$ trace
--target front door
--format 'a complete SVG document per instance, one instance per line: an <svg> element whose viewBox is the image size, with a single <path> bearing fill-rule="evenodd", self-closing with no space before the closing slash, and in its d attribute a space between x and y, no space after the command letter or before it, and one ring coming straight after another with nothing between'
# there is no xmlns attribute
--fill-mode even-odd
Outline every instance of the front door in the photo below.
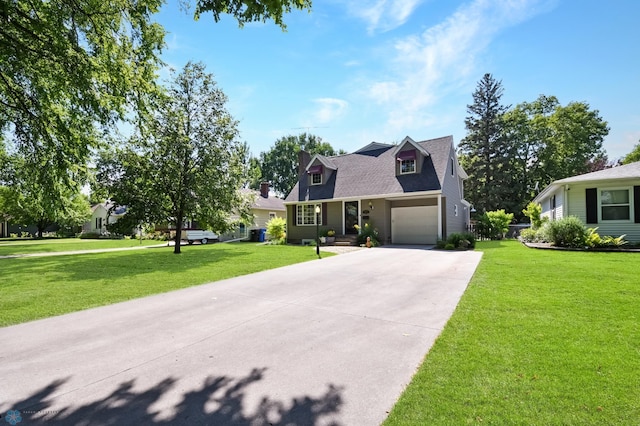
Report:
<svg viewBox="0 0 640 426"><path fill-rule="evenodd" d="M358 234L358 231L354 225L358 225L358 211L359 201L350 201L344 203L344 207L345 227L345 234Z"/></svg>

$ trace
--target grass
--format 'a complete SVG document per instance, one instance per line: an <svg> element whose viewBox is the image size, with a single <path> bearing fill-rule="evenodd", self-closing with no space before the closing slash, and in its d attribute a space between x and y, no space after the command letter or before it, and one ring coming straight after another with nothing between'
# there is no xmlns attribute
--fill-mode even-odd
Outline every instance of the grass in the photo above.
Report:
<svg viewBox="0 0 640 426"><path fill-rule="evenodd" d="M514 241L478 243L478 249L484 252L483 258L457 309L384 425L457 425L474 424L497 425L615 425L640 424L640 255L636 253L588 253L529 249Z"/></svg>
<svg viewBox="0 0 640 426"><path fill-rule="evenodd" d="M287 265L316 259L315 252L308 247L276 245L257 245L253 243L234 243L184 247L182 255L173 255L173 247L161 247L142 250L48 257L0 259L0 326L5 326L141 297ZM329 257L332 253L323 253L323 257Z"/></svg>
<svg viewBox="0 0 640 426"><path fill-rule="evenodd" d="M162 241L146 240L134 240L90 239L66 238L64 239L24 240L8 240L0 241L0 256L8 255L56 252L83 250L119 248L136 247L142 245L149 245L162 244Z"/></svg>

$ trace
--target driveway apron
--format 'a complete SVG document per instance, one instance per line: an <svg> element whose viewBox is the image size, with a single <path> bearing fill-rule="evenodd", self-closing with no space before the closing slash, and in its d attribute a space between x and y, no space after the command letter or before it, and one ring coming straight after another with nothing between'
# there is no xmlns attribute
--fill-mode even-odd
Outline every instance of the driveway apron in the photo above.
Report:
<svg viewBox="0 0 640 426"><path fill-rule="evenodd" d="M454 310L481 257L481 252L443 252L418 248L386 247L362 250L131 301L0 329L0 415L4 417L8 410L19 410L25 424L60 422L66 424L302 425L378 425L384 420Z"/></svg>

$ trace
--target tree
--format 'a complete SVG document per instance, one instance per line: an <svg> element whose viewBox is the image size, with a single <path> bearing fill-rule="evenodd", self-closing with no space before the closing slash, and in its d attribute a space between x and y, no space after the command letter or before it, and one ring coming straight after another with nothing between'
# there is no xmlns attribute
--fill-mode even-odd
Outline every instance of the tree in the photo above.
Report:
<svg viewBox="0 0 640 426"><path fill-rule="evenodd" d="M206 74L204 65L188 63L178 75L174 73L166 92L166 96L158 100L158 110L151 115L145 125L145 137L135 136L129 142L128 146L103 154L98 164L99 170L97 180L108 189L111 200L118 205L126 205L129 219L147 223L172 223L180 236L184 220L195 219L204 227L223 232L231 228L230 213L235 212L245 219L248 215L248 205L239 190L247 177L244 162L246 155L245 145L237 141L237 123L225 108L226 96L216 85L211 74ZM173 253L180 254L179 239Z"/></svg>
<svg viewBox="0 0 640 426"><path fill-rule="evenodd" d="M502 194L505 187L509 185L506 165L510 154L506 147L503 129L503 116L507 108L500 103L503 92L502 83L494 79L492 75L487 73L482 78L473 94L473 104L466 106L469 114L465 120L465 124L468 134L459 144L460 161L469 175L467 182L466 198L481 212L498 209L503 199Z"/></svg>
<svg viewBox="0 0 640 426"><path fill-rule="evenodd" d="M298 180L298 154L300 150L304 150L308 152L312 155L319 154L326 156L332 156L344 154L346 152L342 150L336 151L328 142L323 142L321 137L305 133L295 136L290 135L278 139L269 151L261 153L260 158L262 174L261 180L270 182L275 192L282 196L286 196L293 188Z"/></svg>
<svg viewBox="0 0 640 426"><path fill-rule="evenodd" d="M553 181L572 176L602 169L611 166L602 147L602 142L608 131L607 123L598 115L598 111L590 110L588 104L580 102L573 102L563 107L556 97L540 95L534 102L522 102L504 114L503 127L510 157L508 168L510 172L504 206L508 210L519 213L536 192Z"/></svg>
<svg viewBox="0 0 640 426"><path fill-rule="evenodd" d="M640 161L640 140L639 143L635 145L632 151L623 158L622 163L623 164L627 164L635 162Z"/></svg>
<svg viewBox="0 0 640 426"><path fill-rule="evenodd" d="M128 113L140 120L149 108L150 97L156 89L156 71L162 63L159 56L164 43L165 30L151 19L164 2L160 0L69 0L45 1L14 0L0 2L0 135L5 135L34 168L46 168L50 178L40 181L41 185L77 181L85 178L87 160L93 148L99 145L98 131L112 128L117 122L126 118ZM294 9L311 8L311 0L200 0L195 3L195 18L210 11L217 22L223 13L233 15L241 26L247 22L271 19L284 29L283 15Z"/></svg>

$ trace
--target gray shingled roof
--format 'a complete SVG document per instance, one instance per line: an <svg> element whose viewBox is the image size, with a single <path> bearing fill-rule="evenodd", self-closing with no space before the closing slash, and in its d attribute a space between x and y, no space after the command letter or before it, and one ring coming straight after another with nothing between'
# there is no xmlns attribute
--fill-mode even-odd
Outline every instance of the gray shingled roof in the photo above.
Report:
<svg viewBox="0 0 640 426"><path fill-rule="evenodd" d="M252 204L251 208L256 209L275 211L285 211L284 203L283 199L272 196L265 198L260 195L260 191L254 190L243 189L242 193L254 195L254 201Z"/></svg>
<svg viewBox="0 0 640 426"><path fill-rule="evenodd" d="M395 146L379 144L381 148L339 156L327 157L337 168L325 184L321 185L309 185L306 178L300 179L293 189L286 198L284 202L291 202L356 197L371 197L402 193L436 190L441 190L453 145L453 136L445 137L417 142L431 155L426 158L420 174L396 176L395 169L396 158L393 154Z"/></svg>
<svg viewBox="0 0 640 426"><path fill-rule="evenodd" d="M558 184L573 183L589 181L619 179L636 178L640 178L640 161L594 172L593 172L567 178L553 182L553 183Z"/></svg>
<svg viewBox="0 0 640 426"><path fill-rule="evenodd" d="M635 162L629 164L571 177L555 181L545 188L535 197L533 201L537 202L545 197L549 193L553 191L559 186L566 184L595 181L628 179L636 179L640 178L640 162Z"/></svg>

